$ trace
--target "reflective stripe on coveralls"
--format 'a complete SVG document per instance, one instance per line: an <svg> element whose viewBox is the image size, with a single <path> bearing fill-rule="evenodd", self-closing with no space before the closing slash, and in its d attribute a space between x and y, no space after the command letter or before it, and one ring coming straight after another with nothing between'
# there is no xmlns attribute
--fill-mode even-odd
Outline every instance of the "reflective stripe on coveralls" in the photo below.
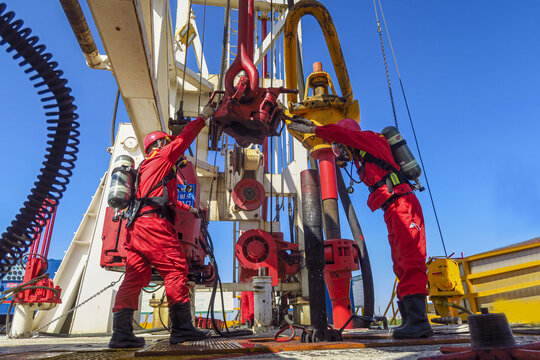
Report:
<svg viewBox="0 0 540 360"><path fill-rule="evenodd" d="M151 265L157 270L164 280L169 307L176 303L184 303L189 301L189 289L187 285L188 268L186 258L179 241L178 236L172 225L168 220L157 217L149 217L141 216L135 223L132 228L128 228L126 239L127 260L125 277L116 296L113 312L128 308L138 310L138 300L141 289L149 284L151 273ZM179 136L171 142L148 157L140 167L139 184L136 196L140 197L147 193L153 186L161 181L173 168L179 158L194 140L205 125L204 119L200 117L187 125ZM167 183L169 200L183 210L190 210L188 206L177 201L177 182L176 177ZM161 196L164 188L160 186L150 193L149 196Z"/></svg>
<svg viewBox="0 0 540 360"><path fill-rule="evenodd" d="M369 195L368 206L374 212L393 195L403 195L390 205L384 214L384 219L388 229L388 236L391 248L394 272L399 280L397 288L398 300L407 295L427 294L426 242L423 216L420 204L414 194L405 194L413 191L408 183L400 183L393 188L393 193L389 192L387 186L383 185L377 188ZM382 134L369 131L351 131L334 124L316 127L315 134L330 143L337 142L359 150L361 152L367 153L388 163L397 170L401 169L394 161L388 142ZM363 162L364 172L364 183L368 186L373 186L390 172L370 162Z"/></svg>

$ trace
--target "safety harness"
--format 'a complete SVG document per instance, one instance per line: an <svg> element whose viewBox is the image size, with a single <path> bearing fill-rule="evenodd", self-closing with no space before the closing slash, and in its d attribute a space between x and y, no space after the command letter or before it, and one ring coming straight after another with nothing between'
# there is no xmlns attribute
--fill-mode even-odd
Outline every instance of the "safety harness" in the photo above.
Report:
<svg viewBox="0 0 540 360"><path fill-rule="evenodd" d="M150 189L143 197L139 198L136 197L138 187L140 171L139 171L143 161L137 169L137 175L135 180L134 197L130 205L130 213L126 227L131 227L138 218L143 215L155 213L168 220L174 224L175 215L171 208L176 206L168 198L168 191L167 186L168 182L175 178L177 167L174 165L170 172L159 182ZM163 193L161 196L153 197L148 196L154 191L160 187L163 187ZM153 209L142 212L140 211L146 206L151 206Z"/></svg>
<svg viewBox="0 0 540 360"><path fill-rule="evenodd" d="M406 183L410 184L403 173L391 165L389 163L370 154L365 151L360 150L359 155L363 158L365 162L372 163L389 172L383 178L374 184L368 187L371 194L372 193L382 186L387 185L389 193L393 193L393 188L399 184Z"/></svg>
<svg viewBox="0 0 540 360"><path fill-rule="evenodd" d="M389 172L380 180L374 184L368 187L371 194L384 185L386 185L391 196L381 205L381 209L384 211L394 202L400 197L413 193L412 191L400 194L394 194L394 186L405 183L409 184L413 189L413 187L403 173L387 162L372 155L363 150L359 150L359 156L366 162L372 163Z"/></svg>

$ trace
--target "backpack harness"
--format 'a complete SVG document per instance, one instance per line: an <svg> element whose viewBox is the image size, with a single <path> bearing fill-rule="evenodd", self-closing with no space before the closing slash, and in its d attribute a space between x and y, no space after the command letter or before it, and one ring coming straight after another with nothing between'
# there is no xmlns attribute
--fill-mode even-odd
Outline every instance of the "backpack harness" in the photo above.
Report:
<svg viewBox="0 0 540 360"><path fill-rule="evenodd" d="M168 174L159 182L155 185L141 198L136 198L138 187L140 167L144 161L143 160L136 171L137 173L135 181L134 193L133 198L130 204L130 214L126 226L127 228L131 227L138 218L143 215L155 213L168 220L174 225L175 215L171 208L175 206L168 198L168 192L167 185L176 175L177 166L174 166ZM161 196L153 197L149 197L150 193L159 188L160 186L163 187L163 193ZM145 206L151 206L155 208L141 213L141 209Z"/></svg>
<svg viewBox="0 0 540 360"><path fill-rule="evenodd" d="M386 185L391 196L381 205L381 209L384 211L394 202L400 197L414 193L411 191L406 193L398 194L394 194L394 186L405 183L409 184L414 189L413 187L403 173L395 168L387 162L372 155L360 149L359 154L365 162L372 163L389 172L380 180L374 184L368 187L371 194L384 185Z"/></svg>

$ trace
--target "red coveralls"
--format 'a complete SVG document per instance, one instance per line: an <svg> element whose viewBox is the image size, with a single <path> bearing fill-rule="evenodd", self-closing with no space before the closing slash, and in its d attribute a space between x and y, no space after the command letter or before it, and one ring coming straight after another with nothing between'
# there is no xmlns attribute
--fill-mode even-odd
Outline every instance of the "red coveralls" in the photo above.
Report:
<svg viewBox="0 0 540 360"><path fill-rule="evenodd" d="M251 291L245 291L241 293L241 323L245 323L247 321L253 321L254 319L254 293Z"/></svg>
<svg viewBox="0 0 540 360"><path fill-rule="evenodd" d="M251 291L242 291L241 294L241 323L246 323L247 320L252 321L254 320L254 293ZM239 280L242 283L249 283L252 281L252 277L257 275L257 270L247 269L240 267Z"/></svg>
<svg viewBox="0 0 540 360"><path fill-rule="evenodd" d="M393 270L399 280L397 287L397 297L401 300L403 296L417 294L428 295L427 288L426 243L423 214L420 204L415 195L411 193L400 197L388 207L384 214L384 219L388 229L388 235L393 263ZM394 160L388 142L382 134L369 131L358 131L350 130L334 124L317 127L315 134L328 142L337 142L368 153L379 159L384 160L398 170L400 169ZM382 179L388 172L375 164L367 161L360 157L364 170L363 182L368 186L372 186ZM392 196L385 184L369 195L367 205L373 211L377 210L387 200ZM394 195L407 193L413 191L407 182L394 186Z"/></svg>
<svg viewBox="0 0 540 360"><path fill-rule="evenodd" d="M113 313L127 308L137 310L138 306L138 300L141 289L149 283L151 276L151 265L155 268L163 278L169 307L175 303L184 303L189 301L189 289L187 285L188 266L184 252L171 222L154 214L141 215L128 230L126 240L127 260L125 276L116 296ZM178 137L162 148L151 152L142 163L139 170L139 183L136 197L142 197L168 174L180 157L193 141L205 125L205 120L199 117L187 125ZM186 211L191 208L187 205L177 201L177 181L175 176L167 185L169 200L178 207ZM149 197L163 196L163 187L161 186L149 194ZM152 209L149 205L141 208L141 213Z"/></svg>

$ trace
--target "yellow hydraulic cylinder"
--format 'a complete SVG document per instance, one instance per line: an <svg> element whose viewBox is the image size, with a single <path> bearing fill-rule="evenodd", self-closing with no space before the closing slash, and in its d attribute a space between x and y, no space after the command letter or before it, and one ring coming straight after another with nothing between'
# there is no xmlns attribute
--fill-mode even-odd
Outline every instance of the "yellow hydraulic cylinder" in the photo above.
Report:
<svg viewBox="0 0 540 360"><path fill-rule="evenodd" d="M359 105L357 100L354 101L349 76L335 27L328 10L320 3L314 0L302 0L292 7L287 17L284 33L285 45L284 54L285 58L286 88L296 88L297 78L296 63L297 29L300 19L307 14L314 16L318 22L324 35L341 91L342 95L338 96L328 73L324 72L320 61L314 64L313 73L309 75L306 81L306 87L304 99L299 102L296 94L288 94L288 115L296 115L309 119L317 125L336 124L340 119L349 118L360 121ZM310 150L316 150L330 146L321 139L309 134L300 134L293 131L289 132ZM312 96L308 96L310 87L313 91Z"/></svg>

